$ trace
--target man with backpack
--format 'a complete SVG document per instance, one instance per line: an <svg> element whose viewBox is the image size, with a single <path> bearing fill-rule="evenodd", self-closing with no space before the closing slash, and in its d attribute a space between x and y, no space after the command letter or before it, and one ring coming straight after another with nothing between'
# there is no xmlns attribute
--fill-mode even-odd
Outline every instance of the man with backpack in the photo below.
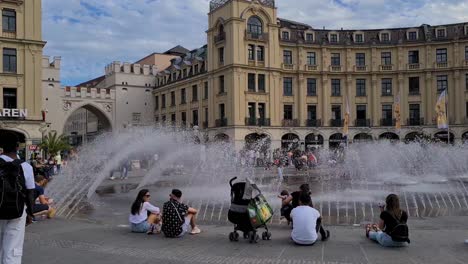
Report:
<svg viewBox="0 0 468 264"><path fill-rule="evenodd" d="M35 185L33 174L33 169L28 163L20 161L17 154L19 145L17 136L10 132L2 134L2 147L4 151L0 158L0 188L2 191L0 198L0 254L1 264L21 264L26 221L30 222L33 216L34 192Z"/></svg>
<svg viewBox="0 0 468 264"><path fill-rule="evenodd" d="M189 225L191 228L190 234L195 235L200 233L201 231L195 223L195 218L198 210L189 207L181 202L182 192L177 189L173 189L170 195L170 200L164 204L163 208L162 221L162 231L166 237L173 238L183 237L188 231Z"/></svg>

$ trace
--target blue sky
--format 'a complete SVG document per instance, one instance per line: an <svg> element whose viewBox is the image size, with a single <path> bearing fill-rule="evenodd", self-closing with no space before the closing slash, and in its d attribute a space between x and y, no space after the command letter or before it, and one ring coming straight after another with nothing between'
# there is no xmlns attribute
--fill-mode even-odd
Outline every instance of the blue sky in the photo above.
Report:
<svg viewBox="0 0 468 264"><path fill-rule="evenodd" d="M161 52L179 44L191 50L206 43L207 15L209 7L209 0L43 0L43 37L47 42L44 55L62 56L62 84L67 85L75 85L103 74L105 65L113 61L135 61L152 52ZM468 1L464 0L276 0L279 17L306 23L316 28L340 28L355 29L415 26L423 24L442 24L462 22L468 22Z"/></svg>

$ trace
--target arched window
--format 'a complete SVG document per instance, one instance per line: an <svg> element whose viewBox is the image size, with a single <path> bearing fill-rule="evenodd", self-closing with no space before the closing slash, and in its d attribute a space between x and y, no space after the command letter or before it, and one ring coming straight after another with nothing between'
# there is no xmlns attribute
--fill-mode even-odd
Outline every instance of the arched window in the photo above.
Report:
<svg viewBox="0 0 468 264"><path fill-rule="evenodd" d="M259 35L263 33L263 29L262 22L259 17L255 16L253 16L248 19L247 28L248 33L255 34Z"/></svg>
<svg viewBox="0 0 468 264"><path fill-rule="evenodd" d="M224 26L221 24L220 23L218 30L219 32L217 33L222 34L224 33Z"/></svg>

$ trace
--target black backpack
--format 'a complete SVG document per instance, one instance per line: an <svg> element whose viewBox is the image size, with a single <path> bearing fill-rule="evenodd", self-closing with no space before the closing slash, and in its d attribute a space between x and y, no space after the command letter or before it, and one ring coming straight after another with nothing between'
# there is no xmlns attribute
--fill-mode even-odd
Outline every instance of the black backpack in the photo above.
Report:
<svg viewBox="0 0 468 264"><path fill-rule="evenodd" d="M409 229L407 224L402 222L392 215L392 217L396 220L397 224L389 233L393 241L398 242L406 242L410 243L409 234Z"/></svg>
<svg viewBox="0 0 468 264"><path fill-rule="evenodd" d="M0 159L0 219L5 220L10 220L14 219L19 218L23 215L26 199L26 187L23 172L21 165L22 161L18 160L14 160L13 162L7 162L1 158Z"/></svg>

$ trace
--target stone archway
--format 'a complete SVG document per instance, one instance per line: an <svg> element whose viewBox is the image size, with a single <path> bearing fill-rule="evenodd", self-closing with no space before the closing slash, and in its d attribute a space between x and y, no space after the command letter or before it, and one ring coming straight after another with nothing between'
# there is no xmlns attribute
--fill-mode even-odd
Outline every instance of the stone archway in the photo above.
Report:
<svg viewBox="0 0 468 264"><path fill-rule="evenodd" d="M462 143L464 144L468 144L468 131L464 133L463 132L461 139L462 139Z"/></svg>
<svg viewBox="0 0 468 264"><path fill-rule="evenodd" d="M245 148L248 150L258 150L262 152L266 152L270 149L271 145L271 139L268 135L264 134L253 133L249 134L245 137Z"/></svg>
<svg viewBox="0 0 468 264"><path fill-rule="evenodd" d="M425 139L426 137L423 133L419 132L409 132L405 137L405 141L406 143L415 142Z"/></svg>
<svg viewBox="0 0 468 264"><path fill-rule="evenodd" d="M294 150L298 148L299 148L299 146L300 140L298 135L293 133L288 133L284 135L283 135L281 139L281 148L283 149L290 150Z"/></svg>
<svg viewBox="0 0 468 264"><path fill-rule="evenodd" d="M450 144L453 144L454 142L455 137L453 133L450 132L450 133L447 133L447 131L441 131L436 133L435 132L433 139L434 141L439 142L448 143L448 140L451 140L450 141ZM450 139L449 138L449 134L450 134Z"/></svg>
<svg viewBox="0 0 468 264"><path fill-rule="evenodd" d="M400 137L396 134L392 132L387 132L385 133L384 133L379 136L379 140L390 140L392 142L399 141L400 139Z"/></svg>
<svg viewBox="0 0 468 264"><path fill-rule="evenodd" d="M329 139L329 148L331 149L341 147L339 146L343 143L344 144L346 143L346 139L344 138L342 133L334 133L336 134L332 134Z"/></svg>
<svg viewBox="0 0 468 264"><path fill-rule="evenodd" d="M221 133L216 135L215 134L214 141L216 143L229 143L230 139L230 138L227 134Z"/></svg>
<svg viewBox="0 0 468 264"><path fill-rule="evenodd" d="M372 142L373 140L373 139L372 135L365 133L360 133L356 135L355 135L353 139L353 143L359 143Z"/></svg>
<svg viewBox="0 0 468 264"><path fill-rule="evenodd" d="M310 133L312 134L308 134L305 138L305 147L306 149L319 148L323 147L324 143L324 138L322 135L318 134Z"/></svg>

